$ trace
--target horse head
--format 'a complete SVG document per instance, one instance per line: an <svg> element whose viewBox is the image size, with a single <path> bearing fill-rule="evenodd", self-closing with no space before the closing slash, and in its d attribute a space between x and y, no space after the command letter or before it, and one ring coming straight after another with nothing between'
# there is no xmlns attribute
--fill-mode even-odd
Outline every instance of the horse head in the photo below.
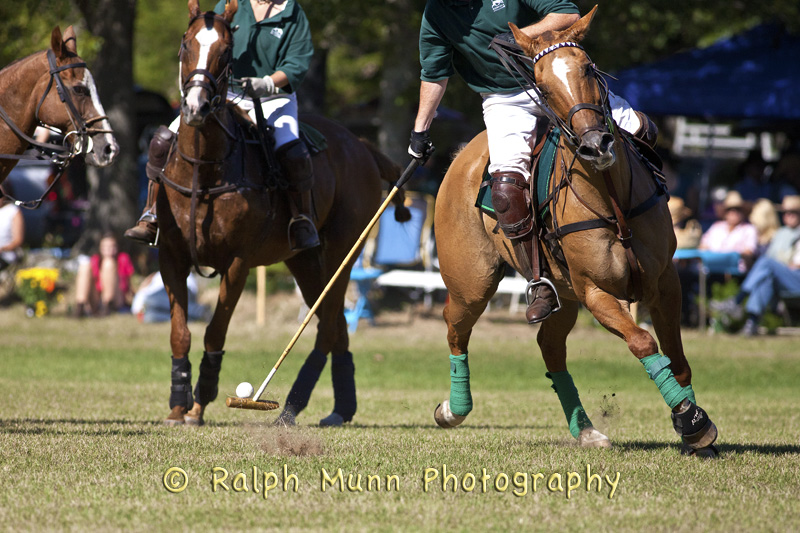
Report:
<svg viewBox="0 0 800 533"><path fill-rule="evenodd" d="M512 23L508 23L516 40L526 54L532 58L537 91L542 100L542 105L549 107L560 121L560 125L568 139L572 139L580 157L590 162L599 170L607 169L615 162L615 154L613 149L614 137L609 129L610 115L608 104L608 91L590 58L579 44L585 37L597 8L596 5L590 12L566 30L553 32L549 31L536 38L529 38Z"/></svg>
<svg viewBox="0 0 800 533"><path fill-rule="evenodd" d="M46 85L36 111L37 118L40 122L58 128L64 132L66 143L70 144L72 152L85 154L86 163L102 167L111 164L119 152L119 147L115 139L109 122L99 98L94 80L84 61L77 55L77 40L72 26L68 27L63 34L57 25L51 33L51 47L46 53L49 66L49 77L42 77L41 83ZM56 90L50 90L54 85Z"/></svg>
<svg viewBox="0 0 800 533"><path fill-rule="evenodd" d="M233 0L227 4L223 15L218 15L213 12L201 12L197 0L188 0L190 22L182 41L180 52L180 80L182 92L181 111L185 124L196 127L203 123L206 117L225 103L232 58L233 43L231 21L238 8L238 0Z"/></svg>

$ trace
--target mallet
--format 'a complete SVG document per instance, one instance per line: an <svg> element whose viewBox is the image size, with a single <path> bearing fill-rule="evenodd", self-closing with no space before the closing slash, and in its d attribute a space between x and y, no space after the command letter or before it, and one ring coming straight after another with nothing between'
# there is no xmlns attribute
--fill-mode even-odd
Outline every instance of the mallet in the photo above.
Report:
<svg viewBox="0 0 800 533"><path fill-rule="evenodd" d="M270 410L278 408L278 402L259 400L275 373L294 345L334 283L355 254L357 250L367 237L369 233L398 191L409 179L420 163L418 159L412 159L409 164L371 220L323 290L314 304L309 310L299 328L264 381L255 393L252 399L232 397L227 398L226 403L228 407L235 408L261 410Z"/></svg>

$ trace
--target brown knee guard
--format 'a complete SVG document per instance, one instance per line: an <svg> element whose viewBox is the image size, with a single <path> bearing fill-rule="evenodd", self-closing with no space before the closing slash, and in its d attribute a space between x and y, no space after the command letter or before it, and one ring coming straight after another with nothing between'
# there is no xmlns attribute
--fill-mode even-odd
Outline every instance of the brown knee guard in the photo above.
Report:
<svg viewBox="0 0 800 533"><path fill-rule="evenodd" d="M533 229L533 220L530 207L529 185L520 174L512 172L494 172L492 176L492 183L491 187L492 201L499 225L508 239L515 239L526 235Z"/></svg>
<svg viewBox="0 0 800 533"><path fill-rule="evenodd" d="M641 124L638 130L633 134L638 138L647 144L652 148L654 148L656 144L658 135L658 128L647 115L639 111L634 111L639 119Z"/></svg>

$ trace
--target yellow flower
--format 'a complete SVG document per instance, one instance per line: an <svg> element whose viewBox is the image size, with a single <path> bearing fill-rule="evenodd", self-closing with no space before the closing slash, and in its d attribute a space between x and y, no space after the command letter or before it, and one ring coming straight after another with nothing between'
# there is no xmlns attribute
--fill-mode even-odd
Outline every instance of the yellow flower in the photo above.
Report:
<svg viewBox="0 0 800 533"><path fill-rule="evenodd" d="M36 302L35 315L37 317L41 317L48 313L48 309L47 305L44 301L40 300Z"/></svg>

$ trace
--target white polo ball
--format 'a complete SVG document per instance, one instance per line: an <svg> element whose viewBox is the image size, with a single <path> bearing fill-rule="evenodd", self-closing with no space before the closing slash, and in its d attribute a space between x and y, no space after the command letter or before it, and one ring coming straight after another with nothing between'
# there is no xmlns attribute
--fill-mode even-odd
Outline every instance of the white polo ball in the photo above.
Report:
<svg viewBox="0 0 800 533"><path fill-rule="evenodd" d="M242 398L250 398L254 393L254 388L249 382L243 382L238 385L236 389L236 393L237 397Z"/></svg>

